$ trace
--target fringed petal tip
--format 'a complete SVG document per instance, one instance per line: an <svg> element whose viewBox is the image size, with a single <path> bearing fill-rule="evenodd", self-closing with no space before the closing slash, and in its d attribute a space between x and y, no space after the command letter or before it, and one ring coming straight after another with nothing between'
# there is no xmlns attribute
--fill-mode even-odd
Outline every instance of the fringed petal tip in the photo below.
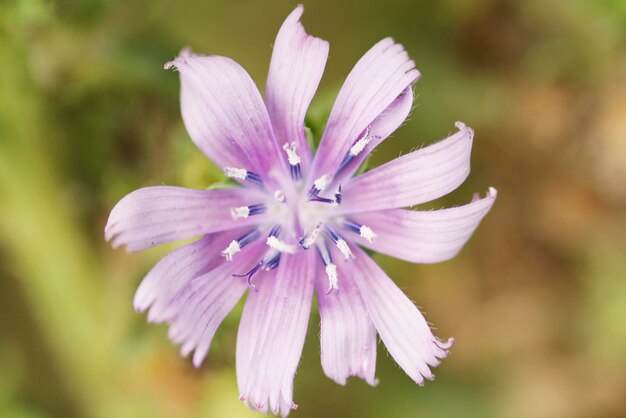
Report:
<svg viewBox="0 0 626 418"><path fill-rule="evenodd" d="M493 201L496 199L498 193L496 189L492 186L490 186L487 191L485 198L490 200ZM472 197L471 203L473 203L477 202L481 200L481 197L479 193L474 193Z"/></svg>
<svg viewBox="0 0 626 418"><path fill-rule="evenodd" d="M186 59L192 56L193 54L190 47L184 47L180 52L176 58L165 63L163 67L166 70L174 69L178 69L179 65L186 62Z"/></svg>
<svg viewBox="0 0 626 418"><path fill-rule="evenodd" d="M139 251L143 249L128 243L124 237L124 231L129 228L121 222L119 214L115 210L119 204L114 207L114 208L110 214L104 229L104 235L105 241L110 243L113 249L117 249L123 246L126 253L131 253Z"/></svg>
<svg viewBox="0 0 626 418"><path fill-rule="evenodd" d="M318 38L306 32L302 23L301 20L304 10L304 6L300 3L285 20L279 32L279 36L281 35L281 31L291 27L291 31L299 37L301 37L300 42L307 43L316 44L317 47L325 49L326 54L328 53L329 43L328 41Z"/></svg>
<svg viewBox="0 0 626 418"><path fill-rule="evenodd" d="M377 387L379 383L379 379L373 376L369 376L366 371L348 371L348 377L336 378L330 377L334 382L342 386L346 386L349 377L360 378L368 384L373 387Z"/></svg>
<svg viewBox="0 0 626 418"><path fill-rule="evenodd" d="M455 127L461 132L466 135L467 135L469 140L472 141L474 136L474 130L466 125L466 124L460 121L456 121L458 122L455 122Z"/></svg>
<svg viewBox="0 0 626 418"><path fill-rule="evenodd" d="M304 10L304 5L302 4L298 4L294 10L291 13L285 20L283 24L283 25L288 24L292 24L295 22L299 22L303 14Z"/></svg>
<svg viewBox="0 0 626 418"><path fill-rule="evenodd" d="M431 369L440 365L442 359L447 358L450 353L449 349L451 348L454 343L454 338L450 338L446 341L442 341L434 336L433 345L432 357L424 362L427 364L424 366L418 367L418 372L414 375L410 375L419 386L424 386L426 380L431 381L435 380L435 375Z"/></svg>
<svg viewBox="0 0 626 418"><path fill-rule="evenodd" d="M439 358L446 358L449 353L449 349L451 348L455 341L453 337L452 337L447 340L448 341L444 341L437 339L436 338L435 343L440 349L445 350L445 355Z"/></svg>
<svg viewBox="0 0 626 418"><path fill-rule="evenodd" d="M279 415L284 418L287 417L292 410L297 410L299 405L293 402L289 403L282 401L280 405L275 406L270 412L275 415ZM267 414L270 410L268 403L252 402L246 398L244 394L240 395L239 400L245 404L248 408L254 411L258 411Z"/></svg>

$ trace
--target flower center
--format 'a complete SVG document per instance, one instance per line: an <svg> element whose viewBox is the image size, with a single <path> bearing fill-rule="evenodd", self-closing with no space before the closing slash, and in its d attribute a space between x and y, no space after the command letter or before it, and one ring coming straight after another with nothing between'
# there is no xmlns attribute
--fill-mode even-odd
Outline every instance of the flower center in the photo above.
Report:
<svg viewBox="0 0 626 418"><path fill-rule="evenodd" d="M307 190L305 186L306 173L302 171L301 159L295 142L283 144L286 161L290 169L290 178L276 178L266 179L244 168L225 168L225 174L229 177L237 179L247 186L263 189L267 193L264 201L248 206L231 208L232 218L236 220L258 215L264 215L252 231L231 242L222 252L227 261L231 262L244 246L259 239L264 239L268 248L265 256L246 273L237 276L247 277L250 286L254 287L251 281L254 274L260 270L274 270L279 264L281 254L310 250L317 251L324 265L329 283L328 292L338 288L338 274L329 249L333 245L346 260L354 258L344 234L348 231L354 232L371 243L376 237L375 232L370 228L347 218L337 210L342 202L341 186L328 174L323 175L313 181L313 185ZM358 155L372 138L368 129L361 139L357 140L342 163L338 173L357 155Z"/></svg>

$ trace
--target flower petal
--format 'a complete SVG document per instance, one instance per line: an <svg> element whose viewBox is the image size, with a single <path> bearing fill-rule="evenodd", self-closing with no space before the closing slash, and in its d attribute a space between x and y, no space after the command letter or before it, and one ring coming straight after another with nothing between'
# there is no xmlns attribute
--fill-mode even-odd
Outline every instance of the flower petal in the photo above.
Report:
<svg viewBox="0 0 626 418"><path fill-rule="evenodd" d="M279 30L274 46L266 87L266 102L268 110L276 136L280 144L295 141L306 170L311 158L311 151L308 146L304 131L304 121L307 110L321 79L328 56L329 44L324 40L308 35L300 22L304 7L300 4L287 18Z"/></svg>
<svg viewBox="0 0 626 418"><path fill-rule="evenodd" d="M160 322L166 319L163 315L164 310L179 291L193 279L215 268L225 260L218 249L224 248L234 239L244 234L245 228L229 231L209 234L194 242L180 247L167 254L153 267L140 284L135 294L134 303L135 308L139 313L151 307L148 318L152 322Z"/></svg>
<svg viewBox="0 0 626 418"><path fill-rule="evenodd" d="M353 251L356 259L351 261L350 267L354 272L356 278L354 281L359 291L373 323L388 351L404 371L419 385L423 385L425 379L433 380L434 376L428 367L436 367L442 358L447 357L447 350L453 343L452 338L446 342L439 341L432 333L426 321L415 305L408 298L366 253L355 245Z"/></svg>
<svg viewBox="0 0 626 418"><path fill-rule="evenodd" d="M361 377L371 385L376 385L375 373L376 361L376 331L370 319L359 293L353 281L360 279L353 276L353 271L343 264L338 267L339 288L329 293L327 280L322 276L318 275L316 279L316 290L321 321L321 331L320 335L322 367L326 375L341 385L345 385L348 377L353 376Z"/></svg>
<svg viewBox="0 0 626 418"><path fill-rule="evenodd" d="M243 219L232 219L230 208L250 205L258 203L262 197L259 192L245 189L197 190L171 186L155 186L139 189L129 194L119 201L111 212L105 230L105 237L116 248L125 244L128 251L137 251L167 242L185 239L204 234L231 229L261 222L265 219L263 214L253 216Z"/></svg>
<svg viewBox="0 0 626 418"><path fill-rule="evenodd" d="M185 50L176 59L165 64L165 69L177 68L181 75L181 109L186 128L196 145L215 163L221 167L242 167L265 177L279 161L280 151L276 143L267 110L259 92L251 78L241 66L229 58L217 56L197 56Z"/></svg>
<svg viewBox="0 0 626 418"><path fill-rule="evenodd" d="M269 408L273 413L285 416L295 407L293 403L293 379L301 354L306 332L310 310L315 272L315 254L311 251L293 255L284 254L276 274L265 274L256 281L258 292L250 292L243 313L237 341L237 373L241 397L251 408L267 412Z"/></svg>
<svg viewBox="0 0 626 418"><path fill-rule="evenodd" d="M332 110L313 165L311 182L320 176L326 174L333 176L351 147L365 132L367 128L380 115L413 83L421 76L415 68L415 64L408 56L402 45L396 43L390 38L386 38L374 45L357 63L342 86Z"/></svg>
<svg viewBox="0 0 626 418"><path fill-rule="evenodd" d="M395 159L351 180L343 186L343 202L339 209L342 213L373 211L410 206L430 201L445 195L459 186L468 176L470 169L470 157L473 135L473 130L457 121L458 132L441 141Z"/></svg>
<svg viewBox="0 0 626 418"><path fill-rule="evenodd" d="M217 329L228 313L232 310L248 287L246 278L232 276L246 271L259 260L266 248L262 241L249 246L244 249L235 263L224 262L212 270L191 280L180 290L176 294L169 304L164 315L171 324L169 331L169 337L176 343L182 343L181 351L182 355L186 355L195 350L193 357L194 366L199 367L207 354L213 337Z"/></svg>
<svg viewBox="0 0 626 418"><path fill-rule="evenodd" d="M427 211L416 211L397 209L362 213L350 218L359 224L369 226L377 236L372 242L362 238L359 234L349 231L354 241L378 252L415 263L433 263L445 261L452 258L459 252L478 226L482 219L489 211L495 201L497 193L494 188L490 188L487 197L472 202L463 206L439 210Z"/></svg>

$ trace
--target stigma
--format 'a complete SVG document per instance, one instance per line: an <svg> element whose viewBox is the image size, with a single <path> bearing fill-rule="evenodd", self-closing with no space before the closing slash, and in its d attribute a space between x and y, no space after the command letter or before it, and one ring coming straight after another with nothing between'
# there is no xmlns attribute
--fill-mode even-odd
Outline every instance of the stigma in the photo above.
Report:
<svg viewBox="0 0 626 418"><path fill-rule="evenodd" d="M297 145L294 141L290 143L285 143L282 148L286 152L291 172L291 176L294 181L299 181L301 178L301 158L297 152Z"/></svg>
<svg viewBox="0 0 626 418"><path fill-rule="evenodd" d="M274 236L275 235L271 235L267 238L266 243L269 247L278 251L282 253L287 253L292 254L296 252L296 247L292 245L288 244Z"/></svg>
<svg viewBox="0 0 626 418"><path fill-rule="evenodd" d="M325 243L322 243L317 245L318 252L325 266L325 272L326 272L329 285L327 292L327 294L333 291L338 289L338 277L337 266L333 263L332 258Z"/></svg>
<svg viewBox="0 0 626 418"><path fill-rule="evenodd" d="M346 260L352 259L354 257L346 241L334 231L330 228L326 228L325 231L328 236L335 244Z"/></svg>
<svg viewBox="0 0 626 418"><path fill-rule="evenodd" d="M231 216L234 220L242 218L247 218L251 216L265 212L267 208L265 204L255 204L248 206L244 206L231 209Z"/></svg>
<svg viewBox="0 0 626 418"><path fill-rule="evenodd" d="M250 232L244 235L238 239L230 242L227 248L222 251L221 253L226 259L230 263L233 259L234 255L240 252L242 248L259 237L260 233L259 229L255 229Z"/></svg>
<svg viewBox="0 0 626 418"><path fill-rule="evenodd" d="M331 178L328 174L324 174L315 180L314 183L309 192L311 195L316 196L322 191L326 189L330 183L332 179Z"/></svg>
<svg viewBox="0 0 626 418"><path fill-rule="evenodd" d="M359 234L359 235L370 243L372 243L377 238L377 234L369 227L350 220L344 220L344 226L345 228Z"/></svg>
<svg viewBox="0 0 626 418"><path fill-rule="evenodd" d="M358 156L371 141L373 139L379 139L381 136L374 136L370 134L370 130L372 129L368 126L363 136L357 140L349 150L349 155L353 157Z"/></svg>
<svg viewBox="0 0 626 418"><path fill-rule="evenodd" d="M228 167L224 168L224 173L227 177L240 180L248 180L257 184L262 185L263 183L261 177L257 174L249 171L243 168Z"/></svg>
<svg viewBox="0 0 626 418"><path fill-rule="evenodd" d="M329 286L327 293L329 293L333 291L334 290L338 289L338 278L337 267L335 264L331 263L326 265L325 270L328 278Z"/></svg>
<svg viewBox="0 0 626 418"><path fill-rule="evenodd" d="M371 141L373 139L380 139L380 136L371 134L371 127L367 126L364 134L358 139L354 143L344 157L337 171L340 172L356 157L360 154Z"/></svg>

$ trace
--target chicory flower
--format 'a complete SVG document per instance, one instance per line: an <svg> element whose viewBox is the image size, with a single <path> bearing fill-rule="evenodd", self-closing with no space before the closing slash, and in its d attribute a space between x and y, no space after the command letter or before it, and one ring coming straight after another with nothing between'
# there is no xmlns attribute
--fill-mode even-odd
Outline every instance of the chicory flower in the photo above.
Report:
<svg viewBox="0 0 626 418"><path fill-rule="evenodd" d="M435 337L421 313L361 247L416 263L436 263L455 256L493 205L496 189L464 206L430 211L402 209L434 200L456 189L469 175L473 131L461 122L453 135L359 175L355 174L367 155L405 121L413 105L413 85L421 76L402 46L388 37L375 45L358 61L341 88L316 153L307 143L304 119L323 72L330 48L327 42L307 34L299 21L304 9L299 5L282 24L274 46L264 100L249 75L233 59L217 56L198 56L186 50L164 67L180 72L182 117L193 142L239 186L228 189L193 190L168 186L147 187L131 193L114 206L104 232L114 247L125 245L128 251L142 250L159 244L201 236L197 241L174 250L155 265L138 288L134 302L137 311L149 310L149 321L170 323L169 335L185 355L193 354L193 365L200 366L208 353L212 338L221 322L249 289L237 339L237 378L242 400L253 408L286 416L295 405L292 398L293 381L304 342L314 291L318 300L321 323L321 359L324 372L337 383L344 384L349 376L357 376L375 385L376 339L378 334L397 363L418 385L434 377L430 369L446 356L453 340L442 341Z"/></svg>

